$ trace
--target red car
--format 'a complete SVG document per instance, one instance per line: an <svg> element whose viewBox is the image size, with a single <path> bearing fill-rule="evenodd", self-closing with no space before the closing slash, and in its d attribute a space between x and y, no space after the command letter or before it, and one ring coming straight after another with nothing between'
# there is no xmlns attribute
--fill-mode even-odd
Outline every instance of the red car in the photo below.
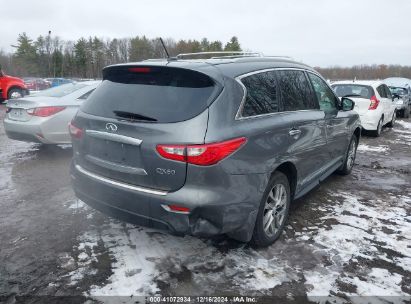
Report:
<svg viewBox="0 0 411 304"><path fill-rule="evenodd" d="M29 93L27 88L22 79L19 78L6 75L1 69L1 66L0 68L0 100L4 100L23 97L25 95Z"/></svg>
<svg viewBox="0 0 411 304"><path fill-rule="evenodd" d="M44 80L41 78L29 77L27 78L23 78L23 80L28 90L34 91L38 91L50 88L51 86L50 82Z"/></svg>

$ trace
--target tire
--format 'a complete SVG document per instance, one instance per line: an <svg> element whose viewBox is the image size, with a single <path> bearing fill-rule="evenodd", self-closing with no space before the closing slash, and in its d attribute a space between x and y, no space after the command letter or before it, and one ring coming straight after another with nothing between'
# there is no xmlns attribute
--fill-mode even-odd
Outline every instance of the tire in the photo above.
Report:
<svg viewBox="0 0 411 304"><path fill-rule="evenodd" d="M24 96L24 95L22 90L17 88L12 88L14 89L10 89L7 96L9 98L7 99L11 99L20 98Z"/></svg>
<svg viewBox="0 0 411 304"><path fill-rule="evenodd" d="M396 120L396 115L397 117L396 112L397 111L394 111L391 121L386 125L391 128L394 127L395 122Z"/></svg>
<svg viewBox="0 0 411 304"><path fill-rule="evenodd" d="M407 109L404 109L403 112L403 117L405 118L409 118L410 114L410 107L407 107Z"/></svg>
<svg viewBox="0 0 411 304"><path fill-rule="evenodd" d="M288 217L291 198L289 181L285 174L276 171L271 178L264 193L259 209L252 237L252 243L259 247L266 247L272 244L280 237ZM267 223L270 221L271 225Z"/></svg>
<svg viewBox="0 0 411 304"><path fill-rule="evenodd" d="M383 124L383 118L381 117L379 121L377 126L377 130L373 131L373 135L376 137L379 137L381 135Z"/></svg>
<svg viewBox="0 0 411 304"><path fill-rule="evenodd" d="M353 168L356 156L357 148L358 144L358 140L357 136L353 135L350 141L346 154L345 158L344 163L340 169L338 171L339 174L344 175L348 175L352 172L352 168Z"/></svg>

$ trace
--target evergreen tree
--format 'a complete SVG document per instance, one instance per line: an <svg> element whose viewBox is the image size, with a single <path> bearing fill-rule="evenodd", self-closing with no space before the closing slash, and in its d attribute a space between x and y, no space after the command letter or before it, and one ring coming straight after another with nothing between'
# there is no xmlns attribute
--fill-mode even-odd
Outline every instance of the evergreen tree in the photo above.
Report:
<svg viewBox="0 0 411 304"><path fill-rule="evenodd" d="M239 43L238 38L235 36L234 35L226 45L225 44L224 51L241 51L241 47Z"/></svg>

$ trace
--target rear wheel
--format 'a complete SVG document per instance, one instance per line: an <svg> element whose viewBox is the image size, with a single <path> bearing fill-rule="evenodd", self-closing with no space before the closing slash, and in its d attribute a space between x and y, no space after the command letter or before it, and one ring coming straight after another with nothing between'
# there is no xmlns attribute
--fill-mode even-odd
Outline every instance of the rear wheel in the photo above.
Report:
<svg viewBox="0 0 411 304"><path fill-rule="evenodd" d="M394 127L395 122L396 120L396 115L397 117L396 112L397 111L394 111L391 121L386 125L391 128Z"/></svg>
<svg viewBox="0 0 411 304"><path fill-rule="evenodd" d="M337 172L343 175L347 175L351 173L355 161L357 148L358 143L358 139L357 136L353 135L350 142L345 159L345 161L343 165Z"/></svg>
<svg viewBox="0 0 411 304"><path fill-rule="evenodd" d="M381 117L378 123L377 128L374 132L374 136L377 137L379 137L381 135L383 124L383 118Z"/></svg>
<svg viewBox="0 0 411 304"><path fill-rule="evenodd" d="M290 202L291 198L289 181L285 174L279 172L275 172L268 184L261 203L257 217L252 239L252 242L258 246L265 247L270 245L278 239L282 232L286 221L288 217Z"/></svg>
<svg viewBox="0 0 411 304"><path fill-rule="evenodd" d="M17 88L12 88L14 89L9 90L8 95L8 99L14 99L23 97L23 92L22 90Z"/></svg>

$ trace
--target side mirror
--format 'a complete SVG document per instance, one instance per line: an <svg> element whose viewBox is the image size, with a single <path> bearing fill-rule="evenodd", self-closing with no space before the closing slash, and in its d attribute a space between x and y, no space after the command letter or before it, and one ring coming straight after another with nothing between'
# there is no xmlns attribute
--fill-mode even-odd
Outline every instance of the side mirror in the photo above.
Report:
<svg viewBox="0 0 411 304"><path fill-rule="evenodd" d="M352 99L345 97L344 96L341 100L341 110L344 111L350 111L354 109L355 103Z"/></svg>

